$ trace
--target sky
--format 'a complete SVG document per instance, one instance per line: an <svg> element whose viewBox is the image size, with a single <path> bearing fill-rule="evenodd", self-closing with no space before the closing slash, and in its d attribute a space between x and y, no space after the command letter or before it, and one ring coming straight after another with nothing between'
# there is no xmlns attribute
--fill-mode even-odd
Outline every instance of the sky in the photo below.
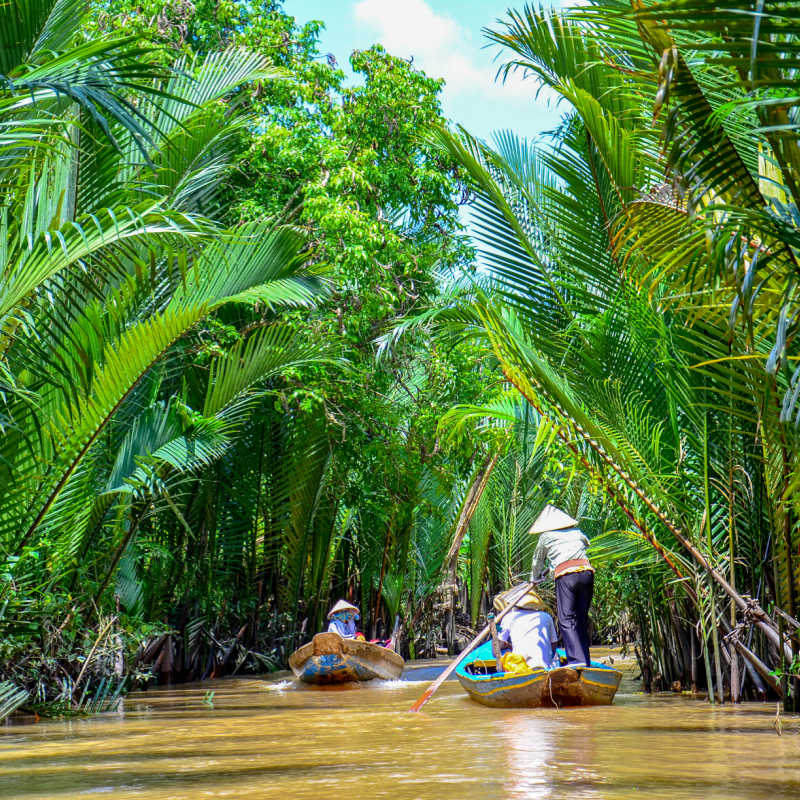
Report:
<svg viewBox="0 0 800 800"><path fill-rule="evenodd" d="M538 84L531 78L524 79L518 74L505 81L496 80L498 47L488 44L480 29L486 26L496 26L497 18L504 18L509 0L285 0L284 9L301 23L314 19L324 21L326 28L321 37L320 48L321 54L332 53L341 67L347 68L350 51L380 43L394 56L414 59L413 63L432 77L444 78L447 82L441 96L445 117L462 125L475 136L488 139L493 131L507 129L529 138L556 126L562 112L542 95L536 98Z"/></svg>

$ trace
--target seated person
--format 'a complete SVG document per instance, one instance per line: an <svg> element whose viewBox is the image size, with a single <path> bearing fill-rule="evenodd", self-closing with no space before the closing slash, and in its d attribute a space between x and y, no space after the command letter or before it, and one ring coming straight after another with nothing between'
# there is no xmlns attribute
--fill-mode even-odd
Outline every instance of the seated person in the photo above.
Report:
<svg viewBox="0 0 800 800"><path fill-rule="evenodd" d="M337 633L344 638L361 638L356 629L356 622L359 618L359 611L357 607L343 600L339 600L332 608L329 612L327 616L329 620L328 632L333 632Z"/></svg>
<svg viewBox="0 0 800 800"><path fill-rule="evenodd" d="M536 593L530 590L515 603L515 607L504 616L499 634L500 641L510 644L513 652L522 656L530 668L550 668L558 665L555 653L555 644L558 639L553 620L546 605ZM504 609L508 602L508 596L519 591L513 589L498 596L494 604L498 611Z"/></svg>

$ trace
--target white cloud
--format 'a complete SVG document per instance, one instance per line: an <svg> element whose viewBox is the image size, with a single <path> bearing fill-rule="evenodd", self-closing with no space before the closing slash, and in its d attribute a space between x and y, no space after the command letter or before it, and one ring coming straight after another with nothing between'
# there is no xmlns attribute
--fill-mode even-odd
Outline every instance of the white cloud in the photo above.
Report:
<svg viewBox="0 0 800 800"><path fill-rule="evenodd" d="M482 50L483 42L462 26L452 17L434 11L426 0L359 0L354 7L354 20L374 31L378 39L388 52L399 57L414 57L414 65L433 77L446 79L444 98L471 98L476 101L502 98L507 102L531 105L539 84L532 79L525 80L519 71L510 75L504 84L495 80L498 65L492 62L493 51ZM539 101L546 99L546 93L541 92Z"/></svg>
<svg viewBox="0 0 800 800"><path fill-rule="evenodd" d="M387 48L405 47L410 44L429 54L442 46L452 46L460 37L461 33L455 19L437 14L424 0L359 0L353 9L356 20L380 30Z"/></svg>

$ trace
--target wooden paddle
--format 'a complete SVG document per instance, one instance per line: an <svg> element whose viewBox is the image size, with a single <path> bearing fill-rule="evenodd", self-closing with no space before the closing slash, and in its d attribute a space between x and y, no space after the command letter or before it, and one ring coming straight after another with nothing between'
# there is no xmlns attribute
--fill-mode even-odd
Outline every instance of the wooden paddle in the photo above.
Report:
<svg viewBox="0 0 800 800"><path fill-rule="evenodd" d="M467 655L479 645L490 632L491 626L487 625L450 664L431 685L415 702L409 710L416 713L428 702L435 692ZM509 599L508 605L494 619L495 624L501 620L515 605L518 600L534 586L534 582L528 582L523 585L515 596Z"/></svg>

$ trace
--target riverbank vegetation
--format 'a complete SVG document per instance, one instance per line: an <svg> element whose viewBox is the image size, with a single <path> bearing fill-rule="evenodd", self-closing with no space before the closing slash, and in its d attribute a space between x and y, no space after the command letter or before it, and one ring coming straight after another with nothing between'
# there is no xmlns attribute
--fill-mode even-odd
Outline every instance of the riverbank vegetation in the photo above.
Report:
<svg viewBox="0 0 800 800"><path fill-rule="evenodd" d="M366 632L385 635L399 616L403 655L421 657L454 650L487 609L487 598L528 572L534 543L526 529L547 501L580 516L599 569L594 614L596 636L634 648L647 689L707 688L711 697L798 697L795 622L800 586L797 438L796 296L799 206L797 12L791 5L687 2L634 5L608 0L570 10L518 9L485 33L505 65L562 100L562 123L534 142L510 131L482 143L442 118L438 82L378 46L351 55L352 86L333 57L318 53L319 23L298 24L277 2L167 5L111 0L91 8L73 0L14 0L0 8L1 438L0 716L17 707L66 711L100 707L147 676L173 681L282 667L293 648L321 626L330 602L343 595L360 606Z"/></svg>

